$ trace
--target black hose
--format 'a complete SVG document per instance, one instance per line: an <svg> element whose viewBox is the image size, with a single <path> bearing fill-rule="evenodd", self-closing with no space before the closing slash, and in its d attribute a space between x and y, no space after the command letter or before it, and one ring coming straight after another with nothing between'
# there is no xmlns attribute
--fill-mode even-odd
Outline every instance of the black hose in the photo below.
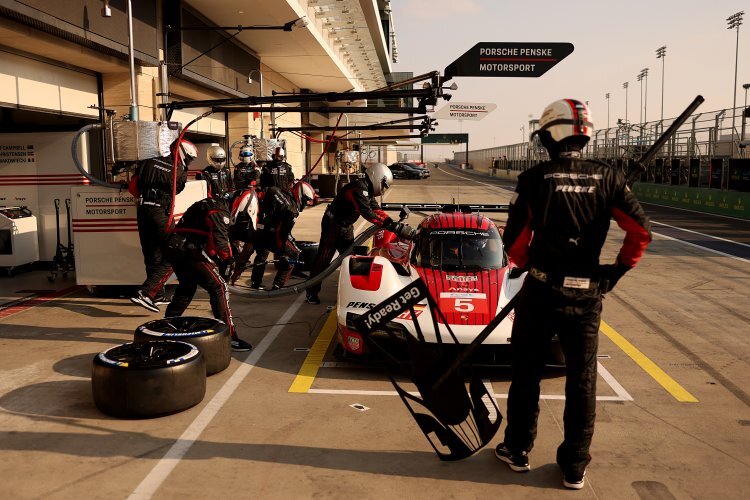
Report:
<svg viewBox="0 0 750 500"><path fill-rule="evenodd" d="M76 167L83 176L91 182L89 183L104 187L114 189L122 190L127 188L127 185L123 184L115 184L106 182L91 176L89 172L85 171L78 157L78 143L82 135L92 129L101 128L101 124L90 124L81 128L74 137L71 146L71 152L74 163Z"/></svg>
<svg viewBox="0 0 750 500"><path fill-rule="evenodd" d="M351 246L338 256L323 272L296 285L289 286L274 290L248 290L231 285L229 285L229 290L234 294L254 298L271 298L285 296L303 292L305 290L320 283L337 269L346 257L352 253L355 247L362 244L380 229L378 226L373 225L357 236Z"/></svg>

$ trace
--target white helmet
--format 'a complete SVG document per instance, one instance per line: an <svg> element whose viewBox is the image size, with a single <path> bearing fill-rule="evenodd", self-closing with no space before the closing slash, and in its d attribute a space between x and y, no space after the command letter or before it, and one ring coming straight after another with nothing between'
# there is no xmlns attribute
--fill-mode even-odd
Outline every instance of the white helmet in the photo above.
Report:
<svg viewBox="0 0 750 500"><path fill-rule="evenodd" d="M273 154L274 159L278 159L279 161L283 161L285 158L285 151L283 147L276 147Z"/></svg>
<svg viewBox="0 0 750 500"><path fill-rule="evenodd" d="M292 193L295 200L298 206L299 211L302 211L308 203L315 200L316 194L314 190L311 185L306 182L300 180L295 183L292 189Z"/></svg>
<svg viewBox="0 0 750 500"><path fill-rule="evenodd" d="M547 131L555 142L559 143L567 138L577 137L584 143L590 139L593 133L593 126L591 114L586 104L582 102L572 99L562 99L549 104L544 110L539 122L540 127L539 132Z"/></svg>
<svg viewBox="0 0 750 500"><path fill-rule="evenodd" d="M366 169L365 174L372 186L374 196L379 196L385 193L392 184L393 182L393 175L390 169L385 164L377 163Z"/></svg>
<svg viewBox="0 0 750 500"><path fill-rule="evenodd" d="M170 146L170 151L173 156L178 154L183 163L187 166L191 162L197 158L198 154L197 146L191 142L185 139L180 140L179 138L174 140ZM177 148L179 143L179 149Z"/></svg>
<svg viewBox="0 0 750 500"><path fill-rule="evenodd" d="M226 166L226 153L224 149L217 143L213 143L208 149L206 155L208 164L216 168L216 169L220 169Z"/></svg>

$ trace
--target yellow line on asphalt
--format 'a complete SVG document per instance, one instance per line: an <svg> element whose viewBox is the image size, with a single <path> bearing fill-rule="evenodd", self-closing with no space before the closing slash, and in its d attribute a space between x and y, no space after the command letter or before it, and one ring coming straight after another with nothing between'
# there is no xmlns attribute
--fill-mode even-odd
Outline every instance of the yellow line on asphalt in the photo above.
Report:
<svg viewBox="0 0 750 500"><path fill-rule="evenodd" d="M326 353L337 327L337 317L335 309L329 313L329 316L304 361L301 368L287 392L294 393L307 393L311 387Z"/></svg>
<svg viewBox="0 0 750 500"><path fill-rule="evenodd" d="M602 320L599 329L613 342L629 356L645 371L675 398L678 402L698 402L698 400L667 374L637 348L611 327Z"/></svg>

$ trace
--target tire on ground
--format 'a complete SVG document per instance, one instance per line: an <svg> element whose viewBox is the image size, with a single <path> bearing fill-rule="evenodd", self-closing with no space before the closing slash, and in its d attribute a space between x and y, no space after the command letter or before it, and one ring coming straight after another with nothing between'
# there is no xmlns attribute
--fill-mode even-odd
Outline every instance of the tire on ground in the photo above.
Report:
<svg viewBox="0 0 750 500"><path fill-rule="evenodd" d="M205 358L196 347L185 342L159 340L145 343L128 343L113 347L95 356L92 363L92 390L95 404L103 412L116 417L129 418L146 418L172 414L189 408L201 402L206 390Z"/></svg>
<svg viewBox="0 0 750 500"><path fill-rule="evenodd" d="M222 371L229 366L231 359L231 340L228 326L222 321L214 318L184 316L180 317L165 318L148 322L135 329L134 342L145 342L155 340L178 340L190 343L198 348L205 358L206 368L206 375L211 375Z"/></svg>
<svg viewBox="0 0 750 500"><path fill-rule="evenodd" d="M298 266L300 271L310 271L314 260L318 252L318 248L319 244L317 242L307 241L297 241L296 244L300 248L301 252L300 257L301 264Z"/></svg>

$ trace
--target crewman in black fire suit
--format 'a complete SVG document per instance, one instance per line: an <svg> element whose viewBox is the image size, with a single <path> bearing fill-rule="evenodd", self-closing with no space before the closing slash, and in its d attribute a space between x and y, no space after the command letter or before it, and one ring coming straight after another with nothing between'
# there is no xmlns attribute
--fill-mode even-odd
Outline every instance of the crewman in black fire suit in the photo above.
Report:
<svg viewBox="0 0 750 500"><path fill-rule="evenodd" d="M167 252L169 260L180 282L165 313L165 317L181 316L192 300L199 285L209 293L211 307L213 315L227 324L231 337L231 346L233 351L250 351L253 345L238 337L230 308L228 287L220 272L218 264L226 263L232 256L228 235L229 214L226 199L210 197L199 201L190 206L183 216L170 237Z"/></svg>
<svg viewBox="0 0 750 500"><path fill-rule="evenodd" d="M228 168L226 168L226 153L223 148L217 144L212 144L208 149L206 154L208 165L204 168L202 172L196 175L196 179L202 179L207 181L209 189L215 189L215 192L209 192L209 197L219 198L223 197L234 190L231 174Z"/></svg>
<svg viewBox="0 0 750 500"><path fill-rule="evenodd" d="M315 195L313 188L307 183L300 181L294 185L291 193L286 193L277 187L269 187L264 196L261 208L261 220L254 239L254 247L256 255L251 276L251 288L260 290L265 269L265 262L271 251L277 261L277 271L272 286L274 290L283 287L293 269L293 265L290 260L298 260L300 252L291 234L298 215Z"/></svg>
<svg viewBox="0 0 750 500"><path fill-rule="evenodd" d="M373 224L393 232L406 239L413 239L417 231L407 225L393 220L382 210L375 197L383 195L393 182L393 174L386 165L379 163L367 168L364 179L355 179L342 188L325 211L321 224L321 234L318 252L311 269L310 278L320 274L331 262L336 251L342 252L351 246L354 240L353 226L360 216ZM322 286L318 285L307 289L306 302L313 304L321 304L318 296Z"/></svg>
<svg viewBox="0 0 750 500"><path fill-rule="evenodd" d="M507 426L503 442L496 447L495 455L517 473L530 470L528 458L536 437L541 375L552 335L557 333L566 361L566 394L564 416L564 439L557 451L557 461L563 473L563 485L571 490L583 488L585 469L591 458L589 453L595 418L598 337L603 295L612 289L621 277L638 262L651 238L649 220L618 170L601 162L581 159L581 151L594 131L587 105L575 100L565 99L550 104L541 115L538 136L552 158L520 174L503 237L511 261L528 272L516 308L511 340L512 352L512 378L508 399ZM599 265L600 254L608 232L611 218L627 233L614 264Z"/></svg>
<svg viewBox="0 0 750 500"><path fill-rule="evenodd" d="M265 189L272 187L277 187L286 193L290 193L295 180L291 165L285 161L285 153L283 147L277 147L274 152L272 161L264 165L260 178L260 188Z"/></svg>
<svg viewBox="0 0 750 500"><path fill-rule="evenodd" d="M146 269L146 279L137 294L130 298L131 302L139 305L153 312L159 312L158 304L168 303L164 297L164 285L172 273L172 268L164 257L163 252L168 234L174 225L168 227L172 205L174 159L178 154L176 178L176 193L178 194L185 188L188 166L197 156L197 148L192 142L182 139L178 152L177 139L171 144L169 156L149 159L139 165L129 189L137 201L137 219L139 236Z"/></svg>

